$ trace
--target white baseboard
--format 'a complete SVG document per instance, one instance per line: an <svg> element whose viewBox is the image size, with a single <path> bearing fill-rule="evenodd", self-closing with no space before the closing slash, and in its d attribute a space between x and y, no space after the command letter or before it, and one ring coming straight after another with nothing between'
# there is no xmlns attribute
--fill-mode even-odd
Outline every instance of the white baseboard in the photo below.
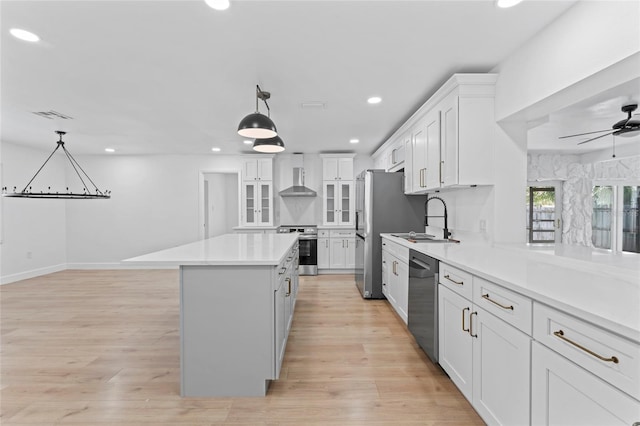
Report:
<svg viewBox="0 0 640 426"><path fill-rule="evenodd" d="M0 285L7 284L44 275L69 269L92 270L123 269L177 269L177 266L138 265L118 262L112 263L77 263L61 264L43 268L36 269L15 274L0 277Z"/></svg>
<svg viewBox="0 0 640 426"><path fill-rule="evenodd" d="M37 277L43 275L61 271L67 269L67 264L60 264L56 265L13 274L0 277L0 285L8 284L14 282Z"/></svg>
<svg viewBox="0 0 640 426"><path fill-rule="evenodd" d="M354 274L356 270L352 269L319 269L318 271L318 275L326 275L330 274L335 275L339 275Z"/></svg>

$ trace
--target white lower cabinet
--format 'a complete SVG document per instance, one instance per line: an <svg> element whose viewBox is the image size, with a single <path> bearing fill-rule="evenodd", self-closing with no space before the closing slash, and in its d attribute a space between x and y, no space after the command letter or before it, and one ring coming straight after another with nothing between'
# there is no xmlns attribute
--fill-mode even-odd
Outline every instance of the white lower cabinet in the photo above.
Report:
<svg viewBox="0 0 640 426"><path fill-rule="evenodd" d="M439 285L439 363L488 425L528 425L530 420L530 352L531 338L506 322L496 317L443 285Z"/></svg>
<svg viewBox="0 0 640 426"><path fill-rule="evenodd" d="M532 350L532 425L563 425L595 426L636 425L640 424L640 402L538 342L534 342Z"/></svg>
<svg viewBox="0 0 640 426"><path fill-rule="evenodd" d="M383 293L391 305L406 325L408 322L408 291L409 269L408 265L409 253L408 249L387 239L383 239L382 244L382 249L383 263L382 267L383 281Z"/></svg>
<svg viewBox="0 0 640 426"><path fill-rule="evenodd" d="M338 229L328 230L319 230L317 250L318 269L338 269L353 270L355 267L355 243L356 245L355 231L351 230L336 230Z"/></svg>

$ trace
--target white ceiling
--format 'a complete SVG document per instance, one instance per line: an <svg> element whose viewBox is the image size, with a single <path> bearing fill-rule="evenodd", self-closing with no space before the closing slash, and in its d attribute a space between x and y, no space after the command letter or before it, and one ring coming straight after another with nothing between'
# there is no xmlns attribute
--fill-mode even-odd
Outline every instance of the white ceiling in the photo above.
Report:
<svg viewBox="0 0 640 426"><path fill-rule="evenodd" d="M528 147L529 151L554 152L561 152L567 154L580 154L588 152L603 150L609 153L613 152L614 135L610 135L579 145L580 142L608 133L608 132L558 139L562 136L606 130L610 130L613 124L629 116L620 110L623 105L634 104L640 104L640 77L626 83L610 89L605 92L597 94L585 100L551 114L538 123L530 123L531 128L528 132ZM631 146L640 155L640 133L630 137L625 135L615 137L615 143L616 147ZM634 119L640 120L640 109L636 109L633 113Z"/></svg>
<svg viewBox="0 0 640 426"><path fill-rule="evenodd" d="M67 130L67 146L73 153L104 154L104 147L114 147L119 154L158 153L192 153L211 154L210 147L219 146L223 155L248 151L235 131L240 120L255 109L255 84L270 92L271 115L289 152L309 153L347 151L370 154L395 130L454 72L487 72L571 6L575 1L526 1L512 9L498 9L492 0L460 1L233 1L228 11L214 11L202 1L1 1L1 141L47 149L54 148L55 130ZM16 26L39 34L41 42L33 44L12 38L7 32ZM54 110L74 118L70 120L41 118L32 112ZM324 102L326 109L301 109L304 102ZM366 99L374 94L384 98L377 106L368 105ZM566 132L585 131L580 121ZM615 105L612 122L622 117ZM348 144L350 138L359 138L359 145Z"/></svg>

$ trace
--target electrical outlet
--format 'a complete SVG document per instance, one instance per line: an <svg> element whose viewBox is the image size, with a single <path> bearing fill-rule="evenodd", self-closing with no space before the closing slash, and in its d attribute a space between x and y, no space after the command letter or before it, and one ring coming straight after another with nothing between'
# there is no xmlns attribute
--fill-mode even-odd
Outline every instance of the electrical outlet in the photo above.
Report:
<svg viewBox="0 0 640 426"><path fill-rule="evenodd" d="M487 226L486 221L485 219L481 219L479 222L479 227L480 231L486 231Z"/></svg>
<svg viewBox="0 0 640 426"><path fill-rule="evenodd" d="M29 250L26 254L26 258L28 259L32 259L32 252L30 251Z"/></svg>

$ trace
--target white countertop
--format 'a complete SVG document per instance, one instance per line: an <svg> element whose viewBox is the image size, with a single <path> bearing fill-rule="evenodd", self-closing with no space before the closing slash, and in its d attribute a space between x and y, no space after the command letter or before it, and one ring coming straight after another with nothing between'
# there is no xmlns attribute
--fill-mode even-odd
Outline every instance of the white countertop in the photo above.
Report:
<svg viewBox="0 0 640 426"><path fill-rule="evenodd" d="M499 245L454 243L411 243L401 238L393 237L389 234L381 234L386 238L409 248L431 256L543 303L562 310L640 343L640 255L632 254L612 255L587 248L558 245L554 247L540 247L524 245Z"/></svg>
<svg viewBox="0 0 640 426"><path fill-rule="evenodd" d="M273 233L265 234L260 233L256 234L225 234L220 236L183 245L128 259L124 262L140 263L159 266L184 265L278 265L287 254L298 238L298 234L279 234Z"/></svg>

